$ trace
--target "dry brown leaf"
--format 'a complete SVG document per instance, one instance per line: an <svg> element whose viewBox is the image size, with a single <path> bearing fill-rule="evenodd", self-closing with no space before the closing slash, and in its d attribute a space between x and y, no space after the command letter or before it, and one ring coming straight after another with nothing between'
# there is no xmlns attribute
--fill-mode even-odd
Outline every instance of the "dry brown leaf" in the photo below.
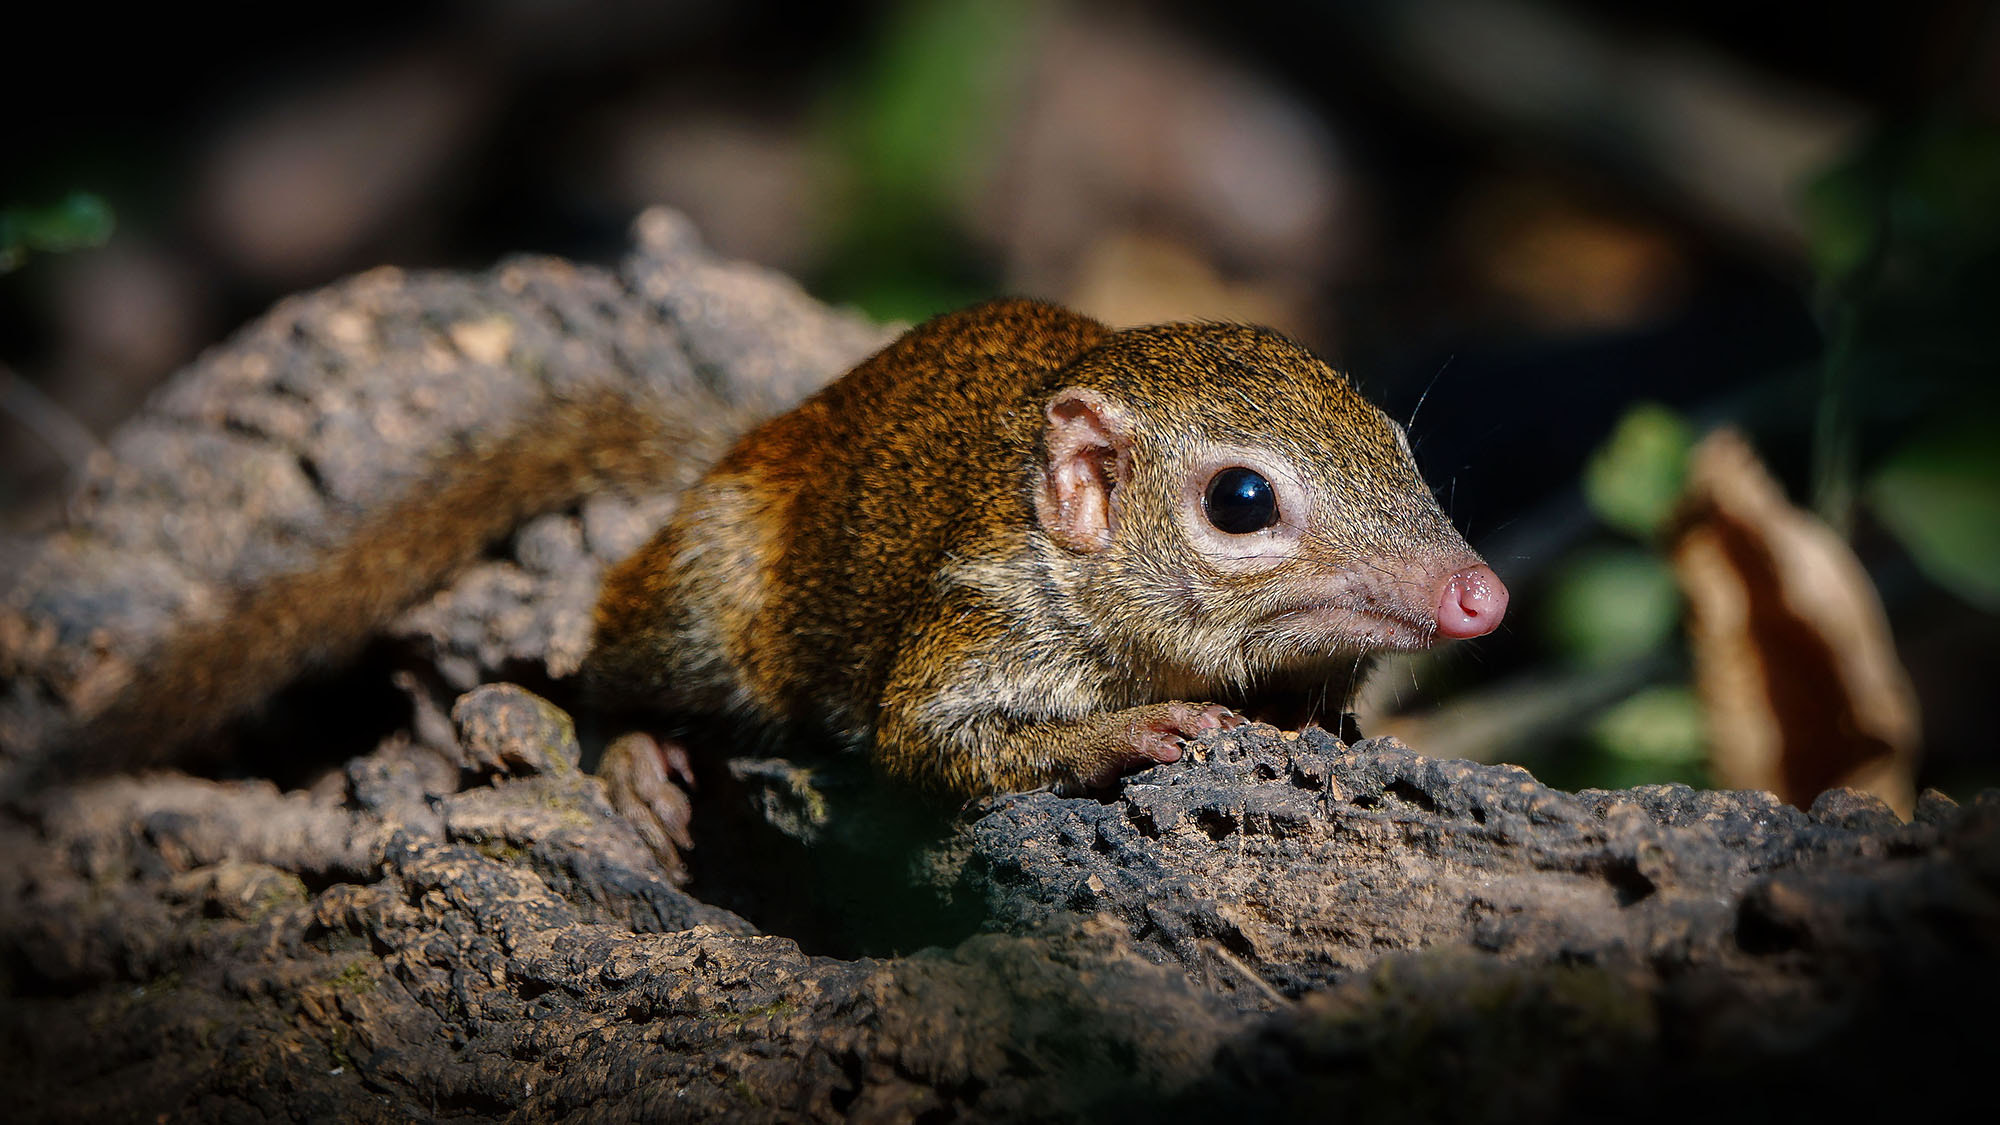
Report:
<svg viewBox="0 0 2000 1125"><path fill-rule="evenodd" d="M1696 446L1671 546L1674 570L1687 602L1697 685L1707 713L1714 777L1727 787L1768 789L1801 808L1827 788L1847 786L1877 795L1907 819L1914 803L1912 775L1920 738L1918 706L1907 674L1897 657L1883 607L1865 570L1843 539L1822 521L1792 505L1740 433L1723 429Z"/></svg>

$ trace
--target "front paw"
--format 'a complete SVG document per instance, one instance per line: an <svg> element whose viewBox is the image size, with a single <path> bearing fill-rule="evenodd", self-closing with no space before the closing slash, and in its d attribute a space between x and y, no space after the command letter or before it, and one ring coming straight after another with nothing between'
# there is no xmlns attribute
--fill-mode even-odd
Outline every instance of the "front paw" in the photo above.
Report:
<svg viewBox="0 0 2000 1125"><path fill-rule="evenodd" d="M670 881L679 886L687 881L688 875L681 853L694 845L690 831L692 812L687 790L693 786L693 774L685 751L678 742L634 731L617 738L607 748L597 770L611 805L632 827L660 863Z"/></svg>
<svg viewBox="0 0 2000 1125"><path fill-rule="evenodd" d="M1181 756L1185 740L1209 731L1235 729L1247 721L1234 711L1217 704L1199 705L1176 701L1150 708L1134 723L1132 745L1137 754L1131 764L1137 766L1177 761Z"/></svg>

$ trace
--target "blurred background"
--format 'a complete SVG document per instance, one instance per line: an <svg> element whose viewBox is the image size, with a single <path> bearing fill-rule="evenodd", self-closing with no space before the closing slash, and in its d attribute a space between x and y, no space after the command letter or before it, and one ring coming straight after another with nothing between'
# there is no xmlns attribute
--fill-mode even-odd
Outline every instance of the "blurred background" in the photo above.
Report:
<svg viewBox="0 0 2000 1125"><path fill-rule="evenodd" d="M1558 786L1744 782L1738 734L1817 716L1780 743L1795 757L1864 726L1909 780L1963 797L2000 777L1991 713L2000 607L2000 23L1985 2L1756 4L1733 0L1433 0L1136 4L1094 0L771 4L620 0L360 3L338 12L268 6L241 17L159 6L117 17L48 5L16 25L0 135L0 511L12 532L58 519L65 480L166 375L286 294L376 265L480 269L518 251L613 262L639 209L661 202L688 212L718 250L790 272L821 298L907 321L1003 292L1058 299L1119 324L1187 317L1261 320L1305 339L1411 428L1419 459L1448 509L1514 590L1513 615L1498 635L1383 670L1360 704L1370 730L1395 730L1429 754L1515 760ZM1724 424L1741 429L1799 512L1738 505L1723 541L1756 620L1780 625L1717 642L1716 596L1687 531L1695 443ZM1800 567L1834 580L1755 594ZM1752 471L1695 489L1710 497L1741 492ZM1799 519L1803 537L1742 540ZM1894 641L1869 624L1874 587ZM1809 663L1832 679L1784 681ZM1811 564L1826 544L1849 563Z"/></svg>

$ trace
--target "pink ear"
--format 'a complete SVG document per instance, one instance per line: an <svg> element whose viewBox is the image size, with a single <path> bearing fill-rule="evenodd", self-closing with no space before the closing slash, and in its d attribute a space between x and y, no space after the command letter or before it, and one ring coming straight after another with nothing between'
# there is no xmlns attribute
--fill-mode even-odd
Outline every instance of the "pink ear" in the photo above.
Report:
<svg viewBox="0 0 2000 1125"><path fill-rule="evenodd" d="M1038 516L1044 530L1060 545L1074 552L1096 552L1110 547L1122 502L1122 491L1130 477L1130 440L1121 410L1114 401L1087 389L1069 388L1057 393L1047 406L1046 458L1037 499Z"/></svg>

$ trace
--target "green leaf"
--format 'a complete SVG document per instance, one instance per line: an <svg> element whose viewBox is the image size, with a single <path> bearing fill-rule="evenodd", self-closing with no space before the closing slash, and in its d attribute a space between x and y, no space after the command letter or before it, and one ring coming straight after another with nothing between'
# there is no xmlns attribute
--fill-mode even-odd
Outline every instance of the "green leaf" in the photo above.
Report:
<svg viewBox="0 0 2000 1125"><path fill-rule="evenodd" d="M987 158L996 139L994 109L1024 41L1024 24L1032 10L1000 0L941 0L903 5L894 13L862 83L849 105L845 126L847 147L873 198L868 203L934 208Z"/></svg>
<svg viewBox="0 0 2000 1125"><path fill-rule="evenodd" d="M1884 192L1877 169L1865 156L1840 163L1811 182L1802 193L1800 203L1806 223L1809 248L1818 276L1835 282L1851 275L1867 261L1879 241Z"/></svg>
<svg viewBox="0 0 2000 1125"><path fill-rule="evenodd" d="M853 73L829 92L817 109L819 143L837 172L832 254L813 285L826 297L859 304L877 317L900 319L949 307L963 295L991 296L990 285L959 218L959 201L973 186L985 182L1002 149L1005 102L1025 76L1029 30L1042 6L999 0L930 0L900 4L889 11L881 34Z"/></svg>
<svg viewBox="0 0 2000 1125"><path fill-rule="evenodd" d="M1661 559L1634 547L1590 550L1574 557L1561 568L1544 602L1545 626L1552 640L1570 660L1584 665L1620 662L1651 652L1674 634L1679 620L1679 595L1671 575Z"/></svg>
<svg viewBox="0 0 2000 1125"><path fill-rule="evenodd" d="M1590 457L1584 470L1583 487L1589 507L1608 525L1643 539L1651 537L1670 513L1682 489L1694 436L1692 427L1679 414L1657 403L1641 403L1628 410L1608 439Z"/></svg>
<svg viewBox="0 0 2000 1125"><path fill-rule="evenodd" d="M1696 694L1686 685L1661 685L1640 691L1604 712L1591 724L1591 738L1603 752L1626 760L1668 766L1689 766L1706 760L1707 748L1703 709Z"/></svg>
<svg viewBox="0 0 2000 1125"><path fill-rule="evenodd" d="M1895 535L1928 577L1968 602L1991 611L2000 611L2000 441L1995 441L1996 420L1989 416L1962 415L1959 419L1907 443L1882 464L1867 488L1866 499L1874 515Z"/></svg>
<svg viewBox="0 0 2000 1125"><path fill-rule="evenodd" d="M1972 117L1942 114L1873 135L1804 188L1800 200L1813 261L1823 283L1839 286L1852 282L1880 255L1888 257L1897 285L1950 276L1946 264L1974 261L1991 253L2000 238L2000 127Z"/></svg>
<svg viewBox="0 0 2000 1125"><path fill-rule="evenodd" d="M87 192L73 192L54 205L42 208L16 209L10 212L17 222L22 241L31 249L47 252L64 252L101 245L108 240L114 228L114 218L108 203L98 196Z"/></svg>
<svg viewBox="0 0 2000 1125"><path fill-rule="evenodd" d="M66 252L99 246L108 241L116 225L110 205L102 197L86 192L73 192L55 204L44 207L10 207L0 211L0 274L19 267L25 261L30 250L44 252Z"/></svg>
<svg viewBox="0 0 2000 1125"><path fill-rule="evenodd" d="M2000 129L1989 123L1957 118L1937 121L1922 131L1911 149L1895 200L1897 235L1920 243L1946 256L1956 256L1976 247L1991 248L2000 235Z"/></svg>

